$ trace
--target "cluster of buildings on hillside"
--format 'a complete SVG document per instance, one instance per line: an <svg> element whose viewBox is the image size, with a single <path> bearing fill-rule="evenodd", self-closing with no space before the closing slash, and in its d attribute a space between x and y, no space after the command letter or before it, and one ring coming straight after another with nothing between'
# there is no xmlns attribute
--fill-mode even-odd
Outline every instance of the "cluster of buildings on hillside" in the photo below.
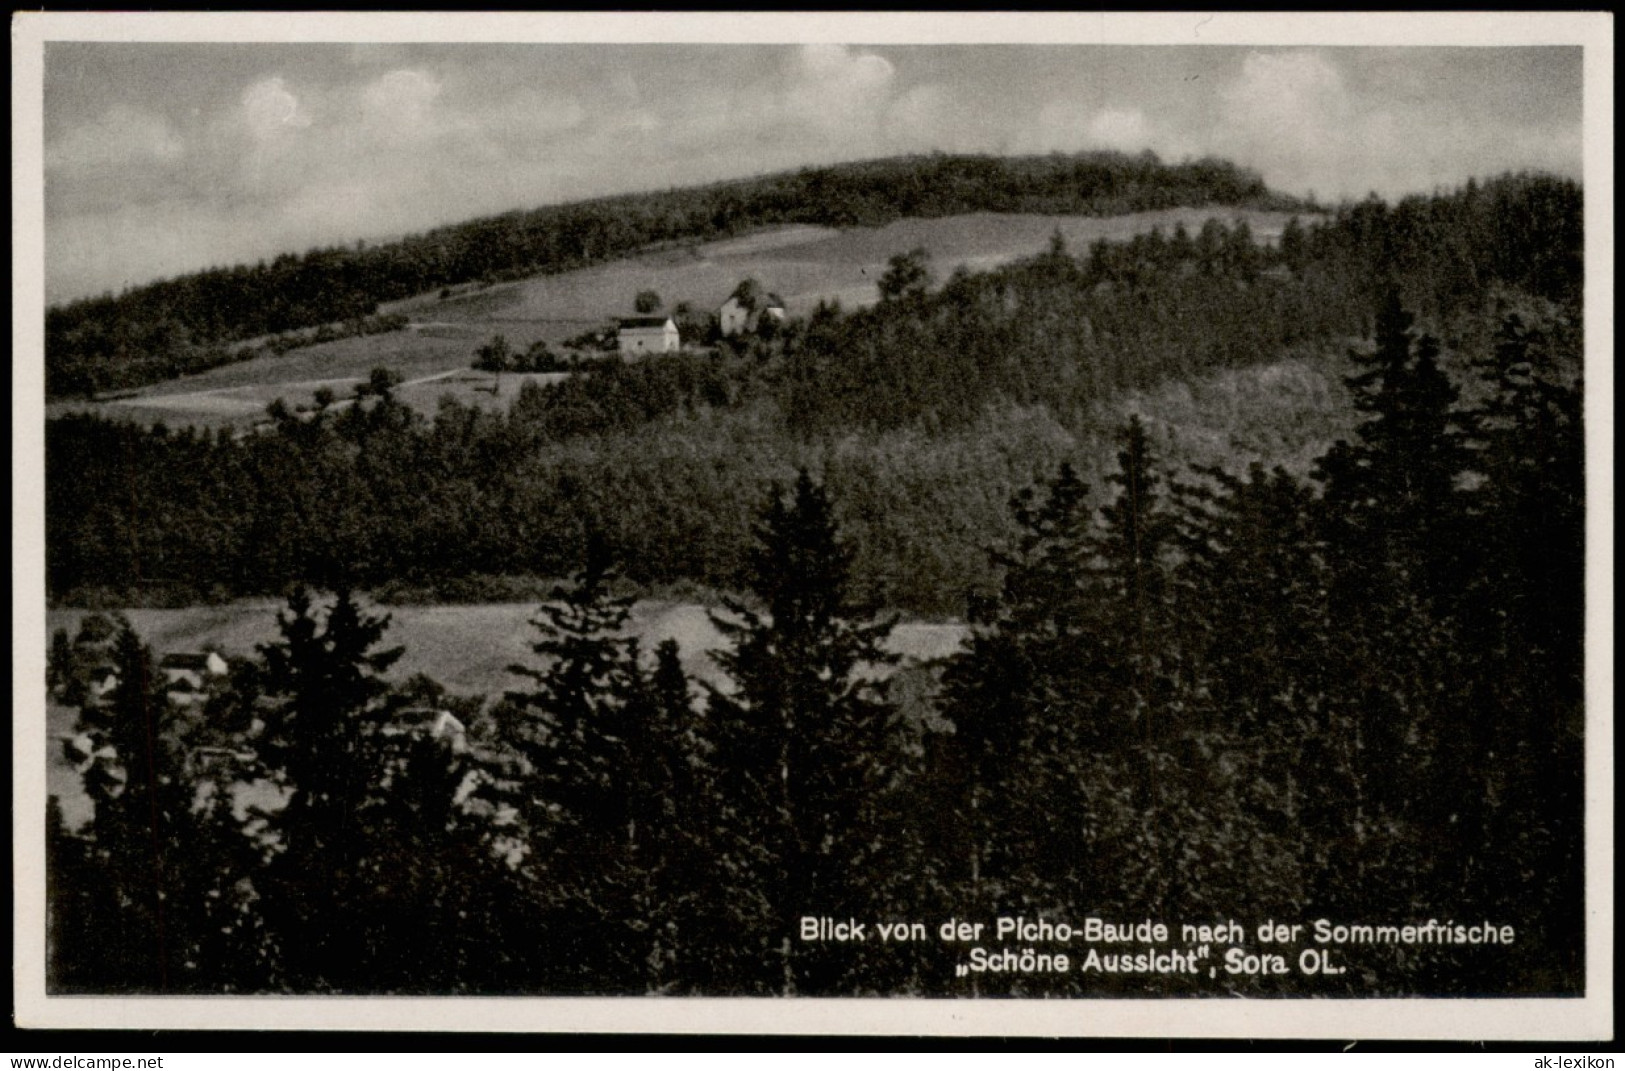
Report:
<svg viewBox="0 0 1625 1071"><path fill-rule="evenodd" d="M159 662L158 669L163 678L161 687L171 702L188 706L202 699L211 678L223 678L229 670L228 664L217 651L200 652L174 652L165 654ZM108 662L93 667L88 671L84 692L88 702L94 704L102 702L118 687L119 677L115 667Z"/></svg>
<svg viewBox="0 0 1625 1071"><path fill-rule="evenodd" d="M720 308L717 314L719 332L724 339L758 331L764 320L782 323L786 317L785 305L779 295L769 292L763 293L753 280L741 284ZM667 314L622 318L618 321L616 337L619 351L624 358L677 352L681 346L680 334L675 319Z"/></svg>
<svg viewBox="0 0 1625 1071"><path fill-rule="evenodd" d="M231 667L219 651L167 652L158 663L163 698L174 707L198 709L207 696L224 686ZM469 748L465 724L448 710L424 706L409 706L395 711L390 722L381 729L385 736L416 736L432 739L460 754ZM60 737L64 758L79 771L95 763L108 763L111 771L117 767L120 759L109 746L101 745L89 732L73 731ZM116 667L105 663L90 668L84 680L82 705L89 709L108 703L121 682ZM219 746L194 747L188 760L195 763L233 762L239 767L253 764L254 752Z"/></svg>

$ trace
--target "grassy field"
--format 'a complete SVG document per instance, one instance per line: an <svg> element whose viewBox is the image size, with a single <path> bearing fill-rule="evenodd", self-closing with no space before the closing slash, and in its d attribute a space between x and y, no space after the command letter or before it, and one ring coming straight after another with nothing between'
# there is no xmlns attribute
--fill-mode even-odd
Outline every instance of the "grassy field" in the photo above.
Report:
<svg viewBox="0 0 1625 1071"><path fill-rule="evenodd" d="M1282 465L1301 476L1334 439L1352 432L1353 415L1341 379L1350 369L1343 351L1335 349L1126 394L1102 404L1092 418L1103 437L1134 412L1147 422L1156 454L1166 463L1238 465L1254 459ZM460 605L388 607L392 622L386 641L407 649L390 676L400 682L421 671L458 694L494 697L520 683L507 669L512 663L532 663L534 601ZM136 629L158 653L216 647L230 654L252 655L257 645L275 640L279 600L243 600L224 605L127 611ZM677 598L641 600L635 607L631 627L647 652L664 639L676 639L691 679L716 682L719 672L708 654L723 643L702 605ZM52 704L46 710L48 739L47 790L61 797L69 824L83 823L90 811L75 774L64 762L56 739L71 730L75 712ZM958 623L905 623L897 629L892 647L909 662L924 662L953 654L967 629ZM1084 449L1062 428L1051 432L1075 444L1070 449L1086 482L1103 487L1113 454L1103 446ZM459 371L445 378L402 388L403 395L490 379L482 374ZM63 628L73 635L88 610L60 607L47 612L47 629ZM505 404L524 376L504 375L503 398L480 394L485 404ZM922 674L905 674L904 689L923 687ZM1020 414L995 417L1006 424ZM1004 502L992 502L989 509L1002 511Z"/></svg>
<svg viewBox="0 0 1625 1071"><path fill-rule="evenodd" d="M467 605L391 607L386 646L404 645L406 651L388 676L401 683L417 673L427 674L456 694L494 698L526 682L508 672L509 665L538 663L529 645L539 636L530 623L538 606L535 602ZM257 646L276 640L276 617L283 604L275 600L244 600L224 605L168 610L140 609L125 611L133 626L157 654L215 648L229 655L254 656ZM702 605L649 600L636 604L629 627L647 653L665 639L677 640L686 672L694 679L718 684L720 673L708 653L724 644ZM59 796L69 825L78 826L90 817L90 804L73 769L65 761L58 740L71 734L77 711L51 702L46 709L47 754L46 793ZM890 647L904 658L904 666L949 656L957 649L966 632L962 625L917 623L898 626ZM71 637L90 610L61 608L46 611L47 630L66 629Z"/></svg>
<svg viewBox="0 0 1625 1071"><path fill-rule="evenodd" d="M314 391L325 385L342 398L376 366L391 368L407 383L398 396L429 414L445 394L480 407L505 406L518 391L518 377L505 376L499 394L490 376L467 374L476 348L498 332L520 351L540 340L554 346L618 316L632 314L632 301L640 291L655 290L669 308L684 300L699 308L717 308L740 281L751 276L784 298L791 314L806 314L821 300L835 299L850 307L875 301L875 286L890 256L919 246L928 250L939 278L960 265L981 270L1041 251L1058 230L1077 254L1098 238L1123 239L1160 225L1166 233L1182 222L1194 234L1207 218L1245 219L1259 240L1276 238L1288 217L1282 213L1188 208L1101 218L1075 216L976 214L927 220L909 219L878 228L782 227L723 241L663 250L578 271L489 286L462 286L442 298L439 291L388 304L382 311L406 314L412 326L393 333L344 339L257 358L144 388L117 399L50 404L47 415L86 410L140 422L212 427L249 425L263 418L266 405L280 396L291 405L308 404Z"/></svg>
<svg viewBox="0 0 1625 1071"><path fill-rule="evenodd" d="M944 277L958 266L985 268L1042 251L1057 230L1077 254L1098 238L1124 239L1159 226L1167 233L1181 222L1194 234L1208 218L1246 219L1258 240L1277 238L1288 217L1284 214L1245 210L1184 208L1111 217L979 213L934 219L906 219L878 228L835 229L807 226L779 228L735 239L663 251L582 270L457 293L444 300L429 294L390 305L383 311L405 313L414 320L480 324L591 320L632 313L631 300L642 290L656 290L670 307L683 300L705 309L720 306L740 280L751 275L784 298L790 313L806 313L822 299L839 298L846 304L864 305L876 301L875 285L891 256L920 246L930 251L936 272Z"/></svg>
<svg viewBox="0 0 1625 1071"><path fill-rule="evenodd" d="M521 682L507 671L510 664L535 662L529 645L539 636L530 624L538 606L535 602L463 605L390 607L391 626L385 638L388 646L405 645L405 653L390 675L401 682L416 673L425 673L458 694L495 696ZM228 654L253 655L257 646L276 639L276 617L283 604L275 600L243 600L223 605L168 609L136 609L125 612L137 631L157 652L194 651L210 645ZM701 605L648 600L636 604L629 627L647 653L666 638L678 641L686 671L697 679L715 682L718 673L708 654L724 643ZM892 638L895 652L918 662L952 654L965 633L962 625L901 624ZM47 630L65 628L72 636L89 610L62 608L47 611Z"/></svg>

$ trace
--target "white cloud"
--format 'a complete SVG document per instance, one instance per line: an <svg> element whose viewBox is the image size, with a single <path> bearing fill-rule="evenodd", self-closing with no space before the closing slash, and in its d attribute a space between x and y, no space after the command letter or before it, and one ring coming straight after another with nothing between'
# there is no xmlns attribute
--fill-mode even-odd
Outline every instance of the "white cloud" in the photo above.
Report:
<svg viewBox="0 0 1625 1071"><path fill-rule="evenodd" d="M1016 151L1033 153L1070 152L1092 149L1110 149L1133 153L1149 148L1162 151L1176 139L1166 130L1159 127L1139 108L1110 105L1099 107L1077 97L1062 97L1049 100L1014 138L1013 145Z"/></svg>
<svg viewBox="0 0 1625 1071"><path fill-rule="evenodd" d="M798 69L807 83L842 93L864 94L874 90L884 90L891 82L895 71L890 62L876 54L856 52L848 46L835 44L811 44L802 47L798 54Z"/></svg>
<svg viewBox="0 0 1625 1071"><path fill-rule="evenodd" d="M1327 197L1360 197L1372 190L1385 197L1457 185L1470 175L1492 174L1509 168L1530 167L1570 170L1579 157L1573 132L1528 128L1491 120L1483 114L1468 115L1462 102L1378 84L1360 86L1351 82L1330 55L1316 50L1248 54L1237 79L1221 90L1219 120L1201 134L1205 150L1255 167L1272 186L1291 192L1313 191Z"/></svg>
<svg viewBox="0 0 1625 1071"><path fill-rule="evenodd" d="M380 122L390 129L410 134L424 132L431 121L431 111L442 90L441 84L431 76L416 70L396 69L362 88L361 95L366 114L376 122Z"/></svg>
<svg viewBox="0 0 1625 1071"><path fill-rule="evenodd" d="M884 116L884 131L887 142L900 147L938 148L947 151L967 149L977 133L955 122L953 103L945 89L937 84L929 83L912 87L891 102Z"/></svg>
<svg viewBox="0 0 1625 1071"><path fill-rule="evenodd" d="M1239 79L1221 91L1221 118L1232 130L1259 143L1282 141L1294 147L1336 135L1338 127L1354 119L1352 101L1341 74L1323 54L1312 52L1254 53L1247 55Z"/></svg>
<svg viewBox="0 0 1625 1071"><path fill-rule="evenodd" d="M527 156L540 144L580 127L588 119L588 111L574 95L553 95L528 87L522 87L503 100L497 101L477 117L469 117L466 125L479 127L481 138L501 155Z"/></svg>
<svg viewBox="0 0 1625 1071"><path fill-rule="evenodd" d="M298 97L289 90L283 78L276 76L251 84L242 95L240 113L242 121L251 135L260 140L270 140L311 125L312 120L305 112Z"/></svg>
<svg viewBox="0 0 1625 1071"><path fill-rule="evenodd" d="M1579 136L1573 129L1550 130L1495 121L1458 95L1424 94L1386 79L1361 82L1344 71L1345 57L1324 49L1250 51L1228 77L1199 97L1176 85L1164 95L1149 92L1131 106L1092 100L1089 87L1047 101L1010 138L1013 151L1041 152L1107 148L1128 152L1150 149L1168 161L1213 154L1260 172L1271 186L1288 192L1359 197L1374 189L1385 198L1459 184L1467 177L1523 167L1572 172L1577 168Z"/></svg>
<svg viewBox="0 0 1625 1071"><path fill-rule="evenodd" d="M1069 97L1048 100L1016 136L1014 144L1018 152L1034 152L1069 151L1082 148L1091 109L1085 102Z"/></svg>
<svg viewBox="0 0 1625 1071"><path fill-rule="evenodd" d="M1130 105L1091 101L1088 90L1047 101L1011 138L1014 151L1041 152L1107 148L1128 152L1151 149L1168 161L1211 154L1259 171L1272 187L1297 194L1313 190L1323 197L1360 197L1373 189L1386 198L1458 184L1468 176L1522 167L1574 171L1578 157L1578 134L1571 130L1550 130L1492 121L1460 100L1379 81L1361 83L1342 69L1346 58L1324 49L1250 51L1229 78L1213 88L1207 108L1186 95L1149 96Z"/></svg>
<svg viewBox="0 0 1625 1071"><path fill-rule="evenodd" d="M47 292L75 295L102 289L116 289L217 264L231 264L276 253L276 236L262 233L257 226L245 226L243 219L228 217L193 206L170 203L136 206L48 221Z"/></svg>
<svg viewBox="0 0 1625 1071"><path fill-rule="evenodd" d="M184 156L185 146L181 137L164 117L118 103L98 118L72 129L44 149L44 160L47 170L102 169L136 163L172 163Z"/></svg>
<svg viewBox="0 0 1625 1071"><path fill-rule="evenodd" d="M1207 132L1205 150L1242 161L1260 170L1271 184L1300 193L1310 188L1335 195L1351 173L1371 173L1370 160L1382 160L1393 136L1382 117L1358 106L1340 71L1325 55L1310 50L1275 53L1252 52L1244 59L1239 76L1220 90L1218 120ZM1351 169L1355 157L1365 160L1367 166Z"/></svg>
<svg viewBox="0 0 1625 1071"><path fill-rule="evenodd" d="M877 55L857 52L842 45L817 44L805 46L800 50L790 72L782 103L785 117L821 134L841 133L858 138L870 136L891 100L894 70L890 62Z"/></svg>
<svg viewBox="0 0 1625 1071"><path fill-rule="evenodd" d="M929 93L899 98L893 65L881 56L838 45L810 45L784 53L776 66L750 79L686 85L682 93L663 93L656 73L621 85L622 79L610 79L605 93L592 100L587 128L570 140L572 163L591 160L615 170L632 166L651 183L704 180L803 163L900 151L900 146L920 146L918 130L904 131L897 108L913 109L916 121L935 105Z"/></svg>

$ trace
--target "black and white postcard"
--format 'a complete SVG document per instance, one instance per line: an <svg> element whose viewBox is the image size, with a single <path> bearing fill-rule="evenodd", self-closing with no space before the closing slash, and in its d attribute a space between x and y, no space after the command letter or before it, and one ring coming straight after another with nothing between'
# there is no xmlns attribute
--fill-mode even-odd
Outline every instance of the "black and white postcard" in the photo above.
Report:
<svg viewBox="0 0 1625 1071"><path fill-rule="evenodd" d="M1612 20L1606 14L736 14L13 14L15 984L21 1026L1590 1040L1612 1035Z"/></svg>

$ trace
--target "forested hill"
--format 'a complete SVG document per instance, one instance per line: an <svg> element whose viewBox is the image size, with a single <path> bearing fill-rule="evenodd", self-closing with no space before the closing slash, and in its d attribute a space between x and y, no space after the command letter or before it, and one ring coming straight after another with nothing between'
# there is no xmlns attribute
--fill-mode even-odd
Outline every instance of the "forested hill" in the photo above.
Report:
<svg viewBox="0 0 1625 1071"><path fill-rule="evenodd" d="M289 593L272 640L197 686L170 676L134 628L94 616L52 636L46 683L76 715L58 753L93 812L79 833L48 808L48 988L53 994L598 995L1232 998L1571 997L1587 994L1586 805L1586 520L1582 189L1569 180L1520 174L1403 201L1351 204L1258 242L1244 218L1068 248L1061 233L1037 256L935 282L921 252L893 256L871 307L823 306L696 351L590 363L492 409L443 398L431 417L403 400L386 366L346 400L324 389L302 413L279 399L252 435L66 416L46 425L46 590L69 605ZM350 592L477 602L563 573L491 703L402 672L400 637ZM714 678L692 679L675 640L644 648L617 573L635 584L711 587ZM904 666L882 687L897 610L962 618L969 637L934 667ZM1315 935L1248 944L1188 929L1222 920L1302 920ZM1173 420L1126 396L1166 388L1217 433L1197 456ZM489 664L505 638L465 621L449 656ZM806 921L872 922L875 939L819 940ZM987 939L932 941L946 919L988 920ZM1271 467L1288 436L1315 449L1300 471ZM1254 371L1261 391L1208 389Z"/></svg>
<svg viewBox="0 0 1625 1071"><path fill-rule="evenodd" d="M1344 373L1349 340L1372 336L1374 314L1393 295L1444 345L1444 365L1473 404L1507 314L1553 337L1550 377L1570 390L1580 365L1581 190L1574 182L1538 176L1509 176L1391 205L1372 200L1284 228L1277 243L1260 244L1244 222L1153 232L1072 252L1059 239L1036 257L983 272L958 272L936 285L911 253L894 257L878 305L850 311L828 304L763 336L731 339L714 354L682 353L592 366L551 386L527 384L500 410L443 399L430 417L393 394L390 370L382 367L357 401L318 397L302 412L278 403L261 435L143 426L84 415L49 421L46 432L47 585L53 599L144 601L171 587L179 599L274 594L301 580L378 591L397 584L460 602L502 597L489 578L559 576L578 568L588 532L601 535L632 581L736 589L760 488L805 466L822 474L860 549L853 575L875 602L923 614L963 615L967 592L992 584L987 548L1013 536L1002 505L1037 472L1069 459L1085 470L1110 451L1096 417L1131 393L1182 385L1199 393L1216 377L1286 361L1323 360L1311 380L1328 386ZM1305 393L1210 394L1212 449L1178 462L1275 463L1300 450L1316 452L1350 432L1336 398L1311 385Z"/></svg>
<svg viewBox="0 0 1625 1071"><path fill-rule="evenodd" d="M714 240L766 225L878 226L904 217L936 217L971 212L1116 214L1180 206L1295 207L1291 199L1270 192L1257 174L1217 159L1166 165L1153 154L1095 153L1033 157L915 156L802 170L688 189L641 193L519 211L437 229L387 244L324 248L256 264L214 269L52 308L46 315L47 394L61 397L152 382L230 360L223 347L247 338L372 316L381 302L471 280L498 281L576 269L627 255L655 244Z"/></svg>

